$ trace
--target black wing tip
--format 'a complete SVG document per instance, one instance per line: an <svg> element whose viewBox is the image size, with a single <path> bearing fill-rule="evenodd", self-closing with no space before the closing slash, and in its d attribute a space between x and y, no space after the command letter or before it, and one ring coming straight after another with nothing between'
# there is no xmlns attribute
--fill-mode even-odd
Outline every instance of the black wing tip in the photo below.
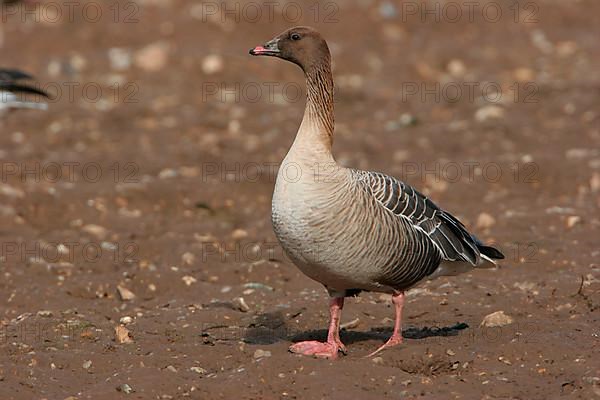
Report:
<svg viewBox="0 0 600 400"><path fill-rule="evenodd" d="M505 259L505 257L503 253L502 253L497 249L491 246L479 245L478 248L482 254L492 259Z"/></svg>
<svg viewBox="0 0 600 400"><path fill-rule="evenodd" d="M41 89L25 84L10 82L8 83L0 83L0 90L11 91L9 92L17 93L36 94L47 98L52 99L50 95L45 91Z"/></svg>
<svg viewBox="0 0 600 400"><path fill-rule="evenodd" d="M44 90L25 83L18 82L24 80L32 80L33 76L23 71L16 69L0 68L0 89L9 90L9 91L27 93L40 95L49 99L52 99L50 95Z"/></svg>
<svg viewBox="0 0 600 400"><path fill-rule="evenodd" d="M0 68L0 78L4 79L21 80L26 80L33 79L33 76L23 71L16 69L14 69Z"/></svg>

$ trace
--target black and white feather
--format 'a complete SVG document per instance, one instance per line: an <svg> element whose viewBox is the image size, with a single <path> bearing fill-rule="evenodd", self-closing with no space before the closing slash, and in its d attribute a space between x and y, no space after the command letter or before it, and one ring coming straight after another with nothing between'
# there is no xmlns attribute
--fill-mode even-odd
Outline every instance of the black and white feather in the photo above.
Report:
<svg viewBox="0 0 600 400"><path fill-rule="evenodd" d="M454 216L438 207L433 201L407 184L393 177L381 173L353 170L357 181L361 183L361 187L373 198L378 206L394 216L396 222L385 227L396 236L405 238L400 249L387 263L381 283L396 287L406 286L427 276L452 275L480 266L489 267L496 265L494 259L504 259L503 254L495 248L485 245L474 235ZM418 257L412 256L418 253Z"/></svg>
<svg viewBox="0 0 600 400"><path fill-rule="evenodd" d="M49 98L48 94L44 91L27 82L33 79L32 76L22 71L14 69L0 69L0 115L12 109L33 109L46 110L49 105L44 101L39 100Z"/></svg>
<svg viewBox="0 0 600 400"><path fill-rule="evenodd" d="M380 173L373 172L357 171L368 184L368 188L379 203L394 214L409 221L415 229L425 233L441 253L444 260L451 261L465 261L475 266L481 263L482 258L497 259L504 259L503 255L495 249L484 244L472 234L468 232L465 226L454 216L440 208L427 197L407 184L393 177Z"/></svg>

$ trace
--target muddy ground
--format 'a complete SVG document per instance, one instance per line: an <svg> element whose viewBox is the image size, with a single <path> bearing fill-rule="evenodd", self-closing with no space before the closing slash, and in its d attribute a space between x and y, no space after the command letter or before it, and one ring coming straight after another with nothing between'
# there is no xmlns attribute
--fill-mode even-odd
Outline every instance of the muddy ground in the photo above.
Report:
<svg viewBox="0 0 600 400"><path fill-rule="evenodd" d="M4 116L1 125L0 233L2 242L0 296L0 399L239 399L316 398L539 399L600 397L600 218L600 53L598 49L600 4L594 0L568 1L437 3L366 1L274 4L205 2L144 0L136 2L50 2L36 8L3 8L4 43L0 66L29 70L54 97L47 112L25 111ZM329 41L335 62L336 96L336 158L345 165L388 172L416 186L507 255L500 268L426 282L409 292L404 321L405 344L372 359L364 358L391 334L393 311L386 296L368 293L347 301L342 320L348 327L340 334L350 353L333 362L288 354L291 341L326 337L327 297L323 287L303 276L278 248L270 223L270 203L275 171L291 143L302 116L304 90L301 72L290 63L247 56L247 51L290 26L301 24L317 26ZM481 325L486 316L501 310L508 318L500 328Z"/></svg>

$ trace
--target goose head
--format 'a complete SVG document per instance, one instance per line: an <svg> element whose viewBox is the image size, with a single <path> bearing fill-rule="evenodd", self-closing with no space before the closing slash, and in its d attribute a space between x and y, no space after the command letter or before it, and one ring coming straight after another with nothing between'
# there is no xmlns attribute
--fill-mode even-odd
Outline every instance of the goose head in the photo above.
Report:
<svg viewBox="0 0 600 400"><path fill-rule="evenodd" d="M287 30L261 46L257 46L249 51L250 54L256 56L270 56L280 58L291 62L298 65L306 72L310 71L314 66L324 63L330 63L330 53L326 42L320 34L315 29L308 27L295 27Z"/></svg>

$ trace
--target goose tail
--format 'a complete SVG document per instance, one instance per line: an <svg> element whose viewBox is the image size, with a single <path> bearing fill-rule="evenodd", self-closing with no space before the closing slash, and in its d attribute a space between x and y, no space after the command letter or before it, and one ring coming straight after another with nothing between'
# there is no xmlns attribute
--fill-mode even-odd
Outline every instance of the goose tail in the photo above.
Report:
<svg viewBox="0 0 600 400"><path fill-rule="evenodd" d="M480 252L480 256L483 262L476 266L479 268L494 268L497 264L495 260L500 260L505 258L504 254L497 249L491 246L487 246L482 244L478 244L477 247Z"/></svg>

